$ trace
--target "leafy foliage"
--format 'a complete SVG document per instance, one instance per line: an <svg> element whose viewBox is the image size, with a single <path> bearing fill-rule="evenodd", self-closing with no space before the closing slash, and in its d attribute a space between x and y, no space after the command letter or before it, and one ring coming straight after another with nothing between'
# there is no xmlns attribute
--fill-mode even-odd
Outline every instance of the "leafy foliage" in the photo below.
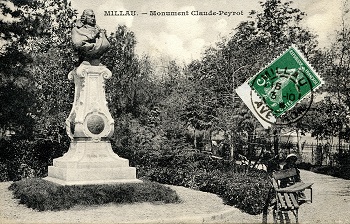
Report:
<svg viewBox="0 0 350 224"><path fill-rule="evenodd" d="M52 164L52 159L62 156L66 151L68 147L68 141L63 141L59 144L50 140L44 140L32 141L24 139L14 137L10 139L12 140L0 139L0 170L0 181L13 181L28 177L43 177L47 176L47 167Z"/></svg>
<svg viewBox="0 0 350 224"><path fill-rule="evenodd" d="M130 151L123 148L115 148L116 152L121 156L128 159L138 170L138 177L161 183L182 186L212 193L219 195L227 204L235 206L245 212L252 214L260 214L262 211L269 193L272 187L270 183L268 175L265 171L257 170L253 169L247 172L247 167L244 165L238 165L227 160L214 159L208 155L184 150L179 151L159 150L145 150L140 149L136 151Z"/></svg>
<svg viewBox="0 0 350 224"><path fill-rule="evenodd" d="M73 85L69 83L66 77L68 73L73 67L73 51L69 35L73 24L73 18L76 13L67 1L41 1L4 1L0 3L4 8L4 12L12 15L13 19L1 21L0 25L4 27L1 31L1 38L5 38L5 44L0 55L0 62L5 68L0 72L1 82L1 125L1 138L3 138L4 132L11 131L15 134L8 139L1 139L3 147L0 162L5 170L2 180L17 180L26 176L42 176L47 172L45 167L51 162L53 157L57 157L63 154L68 142L63 123L69 112L73 93L72 89Z"/></svg>
<svg viewBox="0 0 350 224"><path fill-rule="evenodd" d="M188 65L188 72L191 79L194 92L191 97L183 117L185 122L200 130L224 130L227 134L229 139L228 144L237 151L237 147L242 148L245 141L241 136L247 136L248 142L253 142L255 137L262 138L268 138L270 133L261 131L261 125L244 104L235 94L235 88L240 85L289 47L292 43L296 45L309 57L314 56L317 52L315 49L317 45L314 35L308 30L301 26L301 21L306 15L298 9L293 7L292 2L284 2L277 0L269 0L260 3L262 8L260 11L252 11L250 14L250 20L241 22L230 37L225 38L214 46L210 47L206 49L201 60L194 61ZM248 150L243 154L250 159L255 155L253 146L248 145Z"/></svg>

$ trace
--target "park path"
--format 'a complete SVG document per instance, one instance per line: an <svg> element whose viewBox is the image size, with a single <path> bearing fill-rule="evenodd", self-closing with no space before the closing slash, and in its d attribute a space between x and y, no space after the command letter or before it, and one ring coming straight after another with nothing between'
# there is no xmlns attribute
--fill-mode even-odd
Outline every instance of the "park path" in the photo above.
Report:
<svg viewBox="0 0 350 224"><path fill-rule="evenodd" d="M301 170L301 177L304 182L313 182L313 203L309 204L305 204L301 206L299 218L300 222L304 223L308 222L315 223L350 223L350 180L347 180L326 175L313 173L313 172Z"/></svg>
<svg viewBox="0 0 350 224"><path fill-rule="evenodd" d="M299 212L299 223L350 223L350 180L347 180L326 175L314 173L309 171L301 170L301 177L304 182L314 183L313 187L313 202L311 203L301 205ZM273 223L272 211L269 209L268 220L269 223ZM292 223L296 223L293 215L289 214ZM230 220L225 220L228 222L230 222ZM231 220L233 222L236 220Z"/></svg>
<svg viewBox="0 0 350 224"><path fill-rule="evenodd" d="M196 191L182 187L171 186L179 195L183 202L179 204L167 204L155 205L148 203L120 205L116 205L110 204L101 206L81 207L74 208L70 210L53 212L54 211L38 212L19 204L16 199L13 199L12 194L7 188L11 183L0 183L0 223L87 223L135 223L139 222L156 223L262 223L262 215L251 215L244 213L233 207L223 204L221 199L212 194ZM304 182L313 182L313 203L300 205L299 214L299 223L350 223L350 180L346 180L325 175L313 173L308 171L301 170L301 176ZM273 223L272 213L269 209L268 220L269 223ZM295 223L294 217L290 214L291 222Z"/></svg>

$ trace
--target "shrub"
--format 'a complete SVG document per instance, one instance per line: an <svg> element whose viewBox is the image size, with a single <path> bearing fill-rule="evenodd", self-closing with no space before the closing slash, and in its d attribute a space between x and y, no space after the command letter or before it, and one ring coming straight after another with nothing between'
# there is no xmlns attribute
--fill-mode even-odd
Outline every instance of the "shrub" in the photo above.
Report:
<svg viewBox="0 0 350 224"><path fill-rule="evenodd" d="M298 164L297 165L297 166L299 169L310 170L312 169L313 165L310 163L302 162Z"/></svg>
<svg viewBox="0 0 350 224"><path fill-rule="evenodd" d="M317 173L325 174L326 175L330 175L336 177L350 180L350 166L316 166L312 168L311 167L311 171Z"/></svg>
<svg viewBox="0 0 350 224"><path fill-rule="evenodd" d="M231 161L215 159L208 155L195 152L177 151L169 152L168 150L160 151L147 150L143 149L127 153L127 149L123 149L122 155L134 162L138 170L138 177L161 183L182 186L198 190L216 194L222 198L226 204L234 206L249 214L260 214L263 210L266 200L271 189L270 179L265 171L253 169L247 171L247 167L242 165L238 165Z"/></svg>
<svg viewBox="0 0 350 224"><path fill-rule="evenodd" d="M0 181L16 181L28 177L40 177L47 176L47 168L49 164L52 164L52 159L62 156L68 149L68 141L61 142L57 142L49 140L29 140L12 137L10 140L0 139Z"/></svg>
<svg viewBox="0 0 350 224"><path fill-rule="evenodd" d="M124 203L147 202L152 202L175 203L180 201L177 193L168 187L155 183L150 182L136 183L128 183L109 185L95 185L73 186L64 186L55 184L46 180L32 178L34 179L25 179L13 183L9 188L13 193L15 198L20 199L20 203L25 204L29 207L40 211L49 210L61 210L70 208L76 205L95 205L109 203Z"/></svg>
<svg viewBox="0 0 350 224"><path fill-rule="evenodd" d="M225 203L226 204L234 206L249 214L260 214L263 210L266 200L271 189L271 185L266 174L262 171L251 171L247 173L225 172L218 170L214 170L216 171L209 172L202 176L200 181L199 190L207 192L214 193L222 197Z"/></svg>
<svg viewBox="0 0 350 224"><path fill-rule="evenodd" d="M193 169L193 167L188 169L181 168L159 167L154 167L151 171L147 173L150 180L168 184L178 185L202 191L216 194L222 198L225 204L234 206L249 214L260 214L263 210L268 194L272 187L266 173L262 172L253 173L252 171L247 173L224 172L221 170L216 170L210 171L202 169Z"/></svg>
<svg viewBox="0 0 350 224"><path fill-rule="evenodd" d="M271 185L269 181L263 175L259 177L251 174L250 173L246 174L242 173L236 173L227 177L227 182L221 187L225 189L224 190L221 196L224 200L227 205L233 205L242 210L250 214L258 214L262 213L265 204L267 200L268 195L271 189Z"/></svg>

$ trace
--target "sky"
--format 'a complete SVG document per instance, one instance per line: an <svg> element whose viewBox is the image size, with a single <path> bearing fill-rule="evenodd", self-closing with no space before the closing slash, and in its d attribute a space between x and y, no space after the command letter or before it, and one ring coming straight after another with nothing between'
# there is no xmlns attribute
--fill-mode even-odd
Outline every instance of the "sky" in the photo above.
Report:
<svg viewBox="0 0 350 224"><path fill-rule="evenodd" d="M227 37L240 22L248 19L247 16L251 10L261 10L259 0L146 0L106 0L102 2L95 0L71 0L72 6L77 9L79 19L83 9L93 9L96 16L97 24L109 32L113 32L118 24L125 25L134 32L137 40L136 51L137 54L145 53L154 57L164 57L181 61L186 63L195 59L199 59L205 47L212 45L223 37ZM342 5L342 0L294 0L292 6L300 9L308 14L303 22L303 26L307 27L313 32L318 35L319 47L328 47L331 41L334 37L335 30L340 27L343 3ZM189 16L151 16L149 11L166 12L164 11L179 12L189 12ZM137 16L105 16L105 11L136 11ZM210 12L210 10L217 12L221 11L226 12L234 12L235 15L224 14L207 16L191 15L191 11Z"/></svg>

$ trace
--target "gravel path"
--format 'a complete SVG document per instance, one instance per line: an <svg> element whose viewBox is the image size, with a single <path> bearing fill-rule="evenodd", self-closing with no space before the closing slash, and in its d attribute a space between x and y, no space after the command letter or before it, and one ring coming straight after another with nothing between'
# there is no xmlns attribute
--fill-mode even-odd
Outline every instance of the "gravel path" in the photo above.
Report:
<svg viewBox="0 0 350 224"><path fill-rule="evenodd" d="M350 180L341 179L326 175L311 173L313 172L305 171L301 170L301 176L304 181L314 183L313 188L313 203L309 204L302 205L300 209L299 216L300 222L307 223L350 223Z"/></svg>
<svg viewBox="0 0 350 224"><path fill-rule="evenodd" d="M244 213L233 207L225 205L219 197L213 194L193 190L177 186L169 186L177 192L183 202L176 204L157 204L145 203L118 205L114 204L109 204L102 206L89 206L91 207L78 206L66 211L51 211L39 212L28 208L23 205L18 204L17 200L12 198L12 193L7 189L10 184L9 182L0 183L0 224L7 223L95 223L103 224L104 223L261 223L262 219L261 215L254 216ZM304 223L350 223L350 180L346 180L301 170L301 177L306 182L313 182L313 203L302 205L299 210L299 222ZM268 222L273 223L271 211L268 216ZM295 222L294 216L290 214L291 222Z"/></svg>
<svg viewBox="0 0 350 224"><path fill-rule="evenodd" d="M326 175L318 174L309 171L301 170L301 179L306 182L314 183L313 187L313 202L308 204L304 204L300 206L299 211L299 223L325 223L330 224L337 223L346 224L350 223L350 180L341 179ZM270 210L268 217L268 222L273 223L272 213ZM292 223L295 223L294 215L290 214L289 215Z"/></svg>

